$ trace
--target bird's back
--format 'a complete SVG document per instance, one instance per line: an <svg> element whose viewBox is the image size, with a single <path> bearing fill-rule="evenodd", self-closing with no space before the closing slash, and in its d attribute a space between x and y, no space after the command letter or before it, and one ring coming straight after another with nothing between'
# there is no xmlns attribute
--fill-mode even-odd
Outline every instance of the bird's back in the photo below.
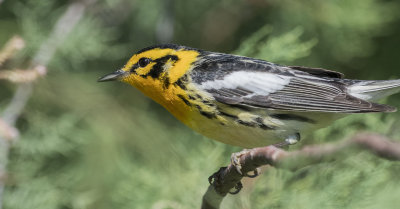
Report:
<svg viewBox="0 0 400 209"><path fill-rule="evenodd" d="M343 75L336 72L318 68L311 68L295 66L284 66L278 65L262 60L239 56L217 53L203 52L203 56L194 64L196 65L190 73L191 80L201 89L211 94L217 101L231 105L248 106L257 108L261 108L294 111L338 112L351 113L374 112L391 112L396 110L386 105L377 104L365 99L359 95L363 88L367 91L371 91L371 82L355 80L342 79ZM375 90L379 90L380 93L385 92L395 93L400 85L400 81L384 82L375 81Z"/></svg>

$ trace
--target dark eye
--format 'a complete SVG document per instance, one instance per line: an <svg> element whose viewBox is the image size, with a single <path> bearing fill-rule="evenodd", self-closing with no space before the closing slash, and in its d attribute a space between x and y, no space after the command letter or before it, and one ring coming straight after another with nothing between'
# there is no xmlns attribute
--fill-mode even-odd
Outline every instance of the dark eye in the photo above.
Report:
<svg viewBox="0 0 400 209"><path fill-rule="evenodd" d="M151 61L151 59L147 58L140 58L138 62L139 67L143 67L142 68L148 65Z"/></svg>

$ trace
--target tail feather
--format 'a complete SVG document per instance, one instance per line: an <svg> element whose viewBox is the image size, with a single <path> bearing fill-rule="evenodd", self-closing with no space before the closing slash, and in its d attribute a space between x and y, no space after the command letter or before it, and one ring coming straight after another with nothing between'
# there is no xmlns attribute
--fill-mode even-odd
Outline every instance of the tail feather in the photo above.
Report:
<svg viewBox="0 0 400 209"><path fill-rule="evenodd" d="M353 83L349 86L348 87L348 93L353 96L364 100L371 101L376 101L382 98L386 97L390 95L395 94L400 92L400 79L396 80L392 80L376 81L361 81Z"/></svg>

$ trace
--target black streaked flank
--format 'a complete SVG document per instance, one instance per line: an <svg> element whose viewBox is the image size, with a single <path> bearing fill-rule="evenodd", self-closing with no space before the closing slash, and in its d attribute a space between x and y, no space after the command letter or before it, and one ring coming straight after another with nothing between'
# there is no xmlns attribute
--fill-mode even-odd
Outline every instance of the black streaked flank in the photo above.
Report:
<svg viewBox="0 0 400 209"><path fill-rule="evenodd" d="M186 105L191 106L191 104L183 95L179 94L177 95Z"/></svg>
<svg viewBox="0 0 400 209"><path fill-rule="evenodd" d="M236 120L239 118L236 116L225 112L219 111L219 113L220 115L228 117L233 119Z"/></svg>
<svg viewBox="0 0 400 209"><path fill-rule="evenodd" d="M186 74L185 75L178 79L174 84L175 85L179 86L181 89L186 90L187 90L186 85L184 85L188 82L188 78Z"/></svg>
<svg viewBox="0 0 400 209"><path fill-rule="evenodd" d="M257 117L255 120L258 124L260 128L264 129L265 130L274 130L274 128L267 125L263 122L263 118L261 117Z"/></svg>
<svg viewBox="0 0 400 209"><path fill-rule="evenodd" d="M215 118L216 118L216 114L211 112L207 112L202 109L199 105L196 105L196 107L199 111L200 114L210 119Z"/></svg>
<svg viewBox="0 0 400 209"><path fill-rule="evenodd" d="M201 102L206 105L210 107L216 107L216 105L210 101L206 100L202 100Z"/></svg>
<svg viewBox="0 0 400 209"><path fill-rule="evenodd" d="M263 123L263 119L260 117L255 118L253 121L244 121L240 119L237 119L236 122L242 125L248 126L249 127L253 127L257 128L258 127L265 130L274 130L275 128L269 126Z"/></svg>
<svg viewBox="0 0 400 209"><path fill-rule="evenodd" d="M270 117L271 117L282 120L294 120L302 122L315 123L316 123L316 121L312 119L302 116L291 114L271 114Z"/></svg>
<svg viewBox="0 0 400 209"><path fill-rule="evenodd" d="M275 128L268 126L263 123L261 124L259 124L259 126L261 129L268 130L274 130Z"/></svg>
<svg viewBox="0 0 400 209"><path fill-rule="evenodd" d="M257 123L251 122L247 122L239 119L235 121L239 123L239 124L251 127L257 127L256 124Z"/></svg>
<svg viewBox="0 0 400 209"><path fill-rule="evenodd" d="M200 110L200 114L210 119L215 118L216 118L216 115L212 113L203 111Z"/></svg>

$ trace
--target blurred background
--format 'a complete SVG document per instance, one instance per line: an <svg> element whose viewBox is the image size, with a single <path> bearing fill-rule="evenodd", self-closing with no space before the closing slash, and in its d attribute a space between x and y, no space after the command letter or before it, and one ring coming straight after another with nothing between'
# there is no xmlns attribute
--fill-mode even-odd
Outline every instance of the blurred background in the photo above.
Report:
<svg viewBox="0 0 400 209"><path fill-rule="evenodd" d="M212 141L192 131L180 123L165 110L130 86L120 83L96 83L98 78L123 66L129 57L141 48L159 43L171 42L212 51L231 53L260 58L286 65L300 65L325 68L345 73L347 78L370 79L400 79L400 2L393 0L311 0L307 1L289 0L206 0L198 1L176 0L56 0L0 0L0 47L7 46L17 52L2 51L0 58L0 197L2 207L9 209L60 209L191 208L199 208L202 196L208 186L207 178L220 167L229 164L230 153L241 149ZM295 172L270 168L257 179L244 181L245 188L239 195L231 196L224 200L222 208L397 208L400 203L400 164L379 158L366 152L356 152L329 162L307 167ZM398 141L400 137L400 113L352 115L303 139L302 143L291 149L297 149L307 144L315 144L345 139L361 131L378 132ZM395 95L383 102L400 108L400 95ZM21 38L9 44L9 40L16 35ZM24 98L29 98L25 107Z"/></svg>

